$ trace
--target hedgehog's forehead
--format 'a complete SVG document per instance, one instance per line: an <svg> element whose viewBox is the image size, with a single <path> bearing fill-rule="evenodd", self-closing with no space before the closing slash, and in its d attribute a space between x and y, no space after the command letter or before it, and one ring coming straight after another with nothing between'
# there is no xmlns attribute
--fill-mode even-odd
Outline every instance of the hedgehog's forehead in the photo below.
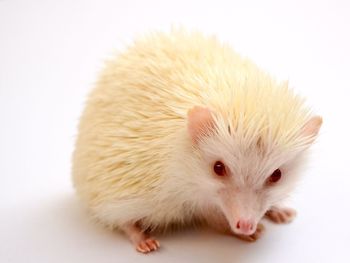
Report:
<svg viewBox="0 0 350 263"><path fill-rule="evenodd" d="M261 186L276 168L290 167L286 164L307 147L306 141L301 134L304 126L310 116L310 112L307 108L303 108L301 104L293 105L286 103L287 106L283 105L277 106L273 109L259 104L256 111L244 109L242 111L228 112L224 109L218 107L213 110L213 115L215 123L212 135L207 133L204 152L211 164L218 160L223 161L229 168L234 175L233 179L237 186L252 187Z"/></svg>
<svg viewBox="0 0 350 263"><path fill-rule="evenodd" d="M250 171L254 173L258 170L270 172L274 165L278 166L278 163L288 158L302 148L303 142L300 136L300 131L307 115L284 114L279 117L275 115L271 117L268 110L265 109L255 113L249 113L243 111L241 114L228 114L221 110L216 109L214 117L215 125L212 134L206 138L205 144L207 155L214 159L222 159L229 163L233 167L247 172Z"/></svg>
<svg viewBox="0 0 350 263"><path fill-rule="evenodd" d="M283 147L276 142L268 142L266 136L261 135L257 135L253 137L236 133L227 127L227 130L225 131L220 130L210 136L206 138L205 143L206 152L211 156L224 159L231 160L236 163L248 160L253 160L256 162L265 162L266 159L269 159L283 151Z"/></svg>

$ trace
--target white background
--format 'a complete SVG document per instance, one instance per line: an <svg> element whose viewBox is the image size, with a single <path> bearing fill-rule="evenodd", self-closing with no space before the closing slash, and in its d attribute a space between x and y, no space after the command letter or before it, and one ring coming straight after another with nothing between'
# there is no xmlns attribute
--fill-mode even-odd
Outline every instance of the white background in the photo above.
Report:
<svg viewBox="0 0 350 263"><path fill-rule="evenodd" d="M345 1L214 1L209 4L202 1L30 1L0 0L0 262L85 262L312 262L350 262L350 169L349 144L350 64L350 4ZM70 178L70 160L76 133L76 128L86 95L93 86L104 60L130 42L134 36L158 29L168 31L171 25L182 25L187 28L215 34L221 39L232 44L236 49L279 77L289 79L292 86L308 98L308 102L324 119L321 135L313 150L311 163L291 202L299 213L296 220L288 226L267 225L267 230L263 238L254 244L244 243L233 238L206 231L185 231L159 237L162 247L159 252L148 255L139 255L123 236L92 225L75 197Z"/></svg>

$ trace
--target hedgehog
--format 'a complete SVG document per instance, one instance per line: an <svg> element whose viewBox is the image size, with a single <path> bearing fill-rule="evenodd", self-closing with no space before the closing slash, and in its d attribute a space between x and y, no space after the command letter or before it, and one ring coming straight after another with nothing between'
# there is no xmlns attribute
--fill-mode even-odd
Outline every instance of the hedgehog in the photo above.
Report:
<svg viewBox="0 0 350 263"><path fill-rule="evenodd" d="M196 225L205 225L227 234L249 241L256 241L265 230L260 221L265 217L277 223L288 223L295 217L295 210L284 206L283 202L295 187L308 154L308 150L317 137L322 121L321 117L314 114L303 98L296 94L289 86L287 81L279 81L254 63L214 37L209 37L197 32L172 31L167 33L153 33L139 38L113 59L108 60L87 100L86 105L80 120L72 167L73 182L78 195L95 221L111 229L118 229L126 235L139 252L146 253L157 250L160 245L154 234L159 230Z"/></svg>

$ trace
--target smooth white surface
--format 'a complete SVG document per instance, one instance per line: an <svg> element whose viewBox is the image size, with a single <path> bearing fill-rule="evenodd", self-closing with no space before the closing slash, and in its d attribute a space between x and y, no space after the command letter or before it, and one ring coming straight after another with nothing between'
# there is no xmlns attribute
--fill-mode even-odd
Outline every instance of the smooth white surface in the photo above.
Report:
<svg viewBox="0 0 350 263"><path fill-rule="evenodd" d="M350 179L349 158L350 42L350 5L345 1L214 1L209 4L202 1L29 1L1 0L0 5L0 249L0 262L101 262L338 262L349 262L350 236ZM268 225L264 238L253 244L247 244L232 238L205 231L186 231L159 237L162 247L159 252L147 256L137 254L125 238L117 233L112 233L91 224L75 197L70 180L70 160L77 124L86 94L91 89L105 58L129 42L135 35L157 29L168 30L172 24L217 35L273 73L282 78L289 78L291 83L325 119L318 144L314 148L310 166L293 199L293 205L300 212L295 222L287 226Z"/></svg>

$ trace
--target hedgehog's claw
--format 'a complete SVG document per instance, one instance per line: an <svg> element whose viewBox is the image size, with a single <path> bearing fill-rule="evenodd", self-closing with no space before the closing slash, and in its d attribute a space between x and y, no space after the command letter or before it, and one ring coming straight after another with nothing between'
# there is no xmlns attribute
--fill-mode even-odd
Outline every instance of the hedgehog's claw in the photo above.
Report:
<svg viewBox="0 0 350 263"><path fill-rule="evenodd" d="M127 224L122 228L125 233L129 238L131 241L135 246L136 250L142 253L148 253L156 250L160 247L160 243L155 239L150 237L146 234L142 230L137 224L129 223L131 224Z"/></svg>
<svg viewBox="0 0 350 263"><path fill-rule="evenodd" d="M159 242L156 240L152 238L148 238L144 240L142 240L137 244L136 249L138 251L144 253L148 253L157 250L160 246Z"/></svg>

